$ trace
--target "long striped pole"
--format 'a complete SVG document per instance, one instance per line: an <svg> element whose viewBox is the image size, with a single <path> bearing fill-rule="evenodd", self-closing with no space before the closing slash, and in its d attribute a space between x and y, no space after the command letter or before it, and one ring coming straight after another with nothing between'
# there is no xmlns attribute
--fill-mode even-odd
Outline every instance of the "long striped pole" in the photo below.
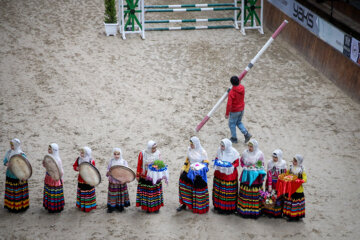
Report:
<svg viewBox="0 0 360 240"><path fill-rule="evenodd" d="M208 19L183 19L165 20L146 20L145 23L178 23L195 22L208 22L225 21L234 21L234 18L210 18Z"/></svg>
<svg viewBox="0 0 360 240"><path fill-rule="evenodd" d="M146 28L146 31L163 31L180 30L192 30L209 29L219 29L232 28L236 28L232 25L216 25L214 26L191 26L173 27L166 27L150 28Z"/></svg>
<svg viewBox="0 0 360 240"><path fill-rule="evenodd" d="M166 9L145 9L145 12L185 12L202 11L217 11L234 10L240 10L240 8L236 7L219 7L215 8L184 8Z"/></svg>
<svg viewBox="0 0 360 240"><path fill-rule="evenodd" d="M174 5L149 5L143 6L146 8L180 8L197 7L219 7L230 6L234 6L234 3L220 3L216 4L192 4Z"/></svg>
<svg viewBox="0 0 360 240"><path fill-rule="evenodd" d="M289 21L285 20L283 22L272 35L266 43L257 54L250 62L243 72L240 74L239 79L240 81L244 78L248 71L252 68L255 63L271 44L281 32L288 22ZM231 89L231 87L230 87L219 100L211 110L198 125L195 130L197 131L195 132L199 132L202 127L203 127L220 105L225 99L228 95L228 94Z"/></svg>

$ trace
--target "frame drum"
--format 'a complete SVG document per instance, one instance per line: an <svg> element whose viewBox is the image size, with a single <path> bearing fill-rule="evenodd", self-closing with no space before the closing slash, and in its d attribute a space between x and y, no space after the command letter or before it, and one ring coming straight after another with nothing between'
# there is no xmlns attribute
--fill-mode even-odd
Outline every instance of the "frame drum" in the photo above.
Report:
<svg viewBox="0 0 360 240"><path fill-rule="evenodd" d="M83 180L88 184L94 187L100 184L101 180L101 176L100 173L96 167L91 164L87 162L84 162L79 165L79 173Z"/></svg>
<svg viewBox="0 0 360 240"><path fill-rule="evenodd" d="M109 170L110 176L119 181L122 183L129 183L135 180L136 175L134 171L130 168L125 166L119 165L113 165Z"/></svg>
<svg viewBox="0 0 360 240"><path fill-rule="evenodd" d="M9 161L10 165L10 170L18 179L22 180L26 180L30 178L32 174L32 168L30 163L29 162L23 155L20 154L16 154L12 156Z"/></svg>
<svg viewBox="0 0 360 240"><path fill-rule="evenodd" d="M61 176L61 173L56 161L53 157L49 155L45 155L44 158L43 163L45 167L47 172L53 179L57 181L60 180Z"/></svg>

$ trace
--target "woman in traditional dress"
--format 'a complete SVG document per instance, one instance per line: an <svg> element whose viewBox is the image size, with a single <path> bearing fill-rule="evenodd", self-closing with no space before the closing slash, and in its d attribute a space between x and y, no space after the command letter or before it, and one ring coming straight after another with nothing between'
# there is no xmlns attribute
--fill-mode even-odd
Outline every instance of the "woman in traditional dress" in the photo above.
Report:
<svg viewBox="0 0 360 240"><path fill-rule="evenodd" d="M128 165L127 161L122 158L122 152L120 148L114 148L113 151L113 157L109 162L107 169L107 172L106 177L107 175L109 181L108 192L108 202L107 200L108 213L110 213L116 209L121 212L125 209L123 208L130 206L129 194L128 192L127 185L126 183L122 183L111 176L110 175L109 171L112 166L121 165L119 166L124 166L128 167Z"/></svg>
<svg viewBox="0 0 360 240"><path fill-rule="evenodd" d="M76 203L76 207L85 212L89 212L94 209L96 209L96 198L95 187L92 186L86 183L79 174L78 177L77 199ZM92 158L91 153L91 149L88 147L83 147L80 151L80 156L78 157L73 165L73 167L75 171L79 171L79 167L81 163L86 162L87 162L95 166L95 162Z"/></svg>
<svg viewBox="0 0 360 240"><path fill-rule="evenodd" d="M63 170L62 163L61 159L59 155L59 148L57 144L53 143L49 145L48 150L49 155L53 157L54 158L59 169L61 178L59 180L55 180L50 176L48 172L46 172L44 183L43 205L46 210L50 213L61 212L64 208L65 203L64 199L63 184L62 176L63 178Z"/></svg>
<svg viewBox="0 0 360 240"><path fill-rule="evenodd" d="M228 139L223 139L220 144L215 161L216 162L218 161L231 163L231 167L222 167L217 170L215 170L214 175L212 196L214 208L220 213L234 213L236 210L236 204L238 188L238 173L237 168L239 165L239 160L240 156L237 150L232 147L232 142Z"/></svg>
<svg viewBox="0 0 360 240"><path fill-rule="evenodd" d="M251 139L248 144L248 149L244 150L240 159L241 167L244 168L240 177L240 187L238 196L237 209L237 213L241 216L247 218L257 218L261 215L260 196L260 192L259 192L262 188L264 176L266 175L265 171L263 170L264 175L260 174L261 170L256 170L255 167L264 167L264 156L262 152L258 147L258 143L255 139ZM246 180L243 180L243 174L249 169L253 169L246 173L252 174L255 179L251 184L248 177Z"/></svg>
<svg viewBox="0 0 360 240"><path fill-rule="evenodd" d="M207 177L208 165L209 163L207 153L201 145L199 138L194 136L190 140L190 145L187 152L187 157L183 166L179 181L179 201L181 205L177 209L177 211L181 211L188 207L193 213L197 213L202 214L208 212L209 208L209 197L207 181ZM204 168L197 171L191 170L189 166L194 166L199 163L204 164Z"/></svg>
<svg viewBox="0 0 360 240"><path fill-rule="evenodd" d="M279 149L277 149L273 151L272 155L272 159L269 160L267 166L267 172L266 189L271 195L272 191L275 194L276 185L278 178L279 175L286 172L287 168L287 166L286 161L282 159L283 152ZM263 212L270 217L281 217L282 213L282 209L283 203L282 198L277 198L273 207L268 207L266 205L263 209Z"/></svg>
<svg viewBox="0 0 360 240"><path fill-rule="evenodd" d="M4 160L4 165L7 166L6 176L5 193L5 197L4 208L7 208L11 212L16 212L14 213L25 211L29 208L29 195L28 182L27 180L19 179L10 171L9 161L13 155L17 154L21 154L22 156L26 158L25 153L21 149L20 145L21 143L19 139L15 138L10 141L10 145L11 149L7 151Z"/></svg>
<svg viewBox="0 0 360 240"><path fill-rule="evenodd" d="M305 199L303 186L302 185L290 196L286 196L283 209L283 216L287 217L289 221L295 220L295 221L305 217ZM296 175L301 181L302 183L306 183L307 181L307 177L303 164L303 156L296 154L293 159L293 165L291 165L289 171L288 169L287 173Z"/></svg>
<svg viewBox="0 0 360 240"><path fill-rule="evenodd" d="M140 208L148 213L158 213L161 207L164 206L163 194L162 185L161 181L154 184L151 180L146 179L149 164L153 164L155 160L160 160L160 152L157 148L157 143L151 140L147 143L147 148L139 153L138 158L137 170L136 174L136 178L138 182L136 201L136 207L142 207Z"/></svg>

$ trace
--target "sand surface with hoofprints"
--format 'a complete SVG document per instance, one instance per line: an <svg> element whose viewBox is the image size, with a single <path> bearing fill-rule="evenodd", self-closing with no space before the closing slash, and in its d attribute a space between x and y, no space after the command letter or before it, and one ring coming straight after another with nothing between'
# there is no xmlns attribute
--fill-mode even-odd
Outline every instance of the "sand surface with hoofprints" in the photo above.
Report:
<svg viewBox="0 0 360 240"><path fill-rule="evenodd" d="M308 176L308 183L304 186L306 199L306 219L297 223L263 217L257 220L243 219L234 215L218 215L211 210L205 215L195 215L188 211L177 213L178 201L178 180L180 169L184 161L190 137L194 134L194 129L230 85L229 80L232 75L239 75L272 34L267 28L262 36L256 31L248 30L246 36L233 29L206 30L198 31L147 32L145 41L138 35L128 35L125 41L119 36L105 37L103 21L104 4L102 0L88 1L20 1L0 0L0 155L2 159L9 148L9 140L18 137L33 167L33 174L29 181L30 197L30 209L21 214L10 214L3 206L6 167L0 166L0 239L258 239L356 239L359 235L360 195L360 106L310 65L295 51L278 37L243 80L246 90L245 125L259 142L260 148L269 160L274 149L281 148L288 162L296 152L305 155L304 163ZM136 169L138 152L145 148L149 139L155 140L170 173L169 185L164 184L165 205L158 214L147 214L135 207L136 182L128 183L131 205L124 213L106 213L107 189L106 169L113 147L120 147L131 168ZM78 149L85 145L91 146L96 165L105 180L96 188L98 208L87 214L75 208L77 178L72 166L78 154ZM65 210L59 214L47 214L42 205L45 170L42 166L42 160L51 142L59 143L64 172ZM227 121L224 117L225 103L220 108L198 134L203 146L207 150L210 160L214 159L220 140L230 136ZM197 0L170 1L172 4L230 2ZM181 14L157 14L154 18L180 19ZM208 174L210 193L212 188L213 170L212 165ZM231 12L218 12L208 16L232 16ZM247 147L241 142L233 146L241 152ZM169 1L145 1L150 5ZM243 139L238 130L239 140Z"/></svg>

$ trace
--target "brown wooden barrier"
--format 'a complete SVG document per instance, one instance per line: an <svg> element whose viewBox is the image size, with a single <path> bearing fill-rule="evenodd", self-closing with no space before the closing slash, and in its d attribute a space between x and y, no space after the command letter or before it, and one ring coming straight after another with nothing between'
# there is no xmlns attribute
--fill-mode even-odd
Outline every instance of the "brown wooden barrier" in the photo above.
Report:
<svg viewBox="0 0 360 240"><path fill-rule="evenodd" d="M289 24L279 37L286 41L304 56L307 61L316 68L353 98L360 102L360 67L346 57L340 52L318 38L310 32L294 21L289 17L271 4L264 0L264 4L263 8L264 12L264 26L268 28L272 31L276 29L281 24L284 19L288 20Z"/></svg>

